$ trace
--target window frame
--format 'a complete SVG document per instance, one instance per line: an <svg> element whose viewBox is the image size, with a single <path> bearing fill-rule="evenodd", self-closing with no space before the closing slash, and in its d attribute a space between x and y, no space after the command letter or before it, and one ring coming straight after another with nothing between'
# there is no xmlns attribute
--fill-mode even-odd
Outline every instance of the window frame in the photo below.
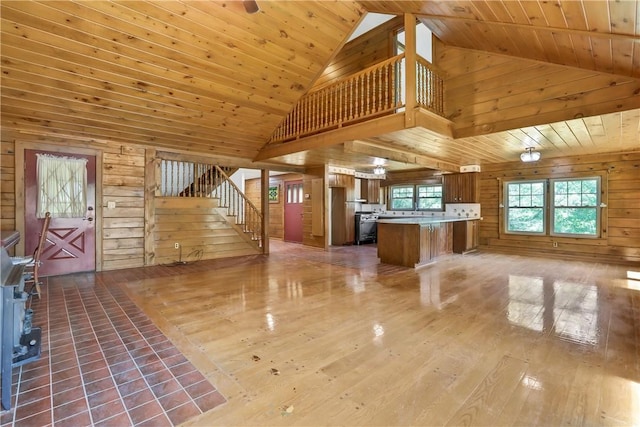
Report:
<svg viewBox="0 0 640 427"><path fill-rule="evenodd" d="M601 223L601 208L600 210L602 188L600 176L591 176L587 177L549 178L549 236L580 238L588 238L592 239L600 237ZM590 180L596 180L596 200L594 206L556 206L555 197L556 199L555 188L555 182L586 181ZM567 208L565 207L577 209L593 209L595 212L595 225L596 229L595 234L573 233L561 233L555 231L555 212L556 208ZM580 194L586 194L581 192Z"/></svg>
<svg viewBox="0 0 640 427"><path fill-rule="evenodd" d="M500 195L500 233L506 238L512 238L516 239L521 235L544 240L551 238L573 238L592 240L599 240L606 239L607 235L605 226L607 218L605 202L607 198L608 187L604 174L598 171L593 171L587 174L577 174L555 175L544 177L531 177L513 178L502 181ZM554 231L555 226L553 222L555 213L555 195L554 183L565 181L584 181L596 179L596 205L587 207L596 211L596 234L558 233ZM544 198L544 223L543 232L509 231L509 205L508 192L509 184L519 184L529 182L544 182L545 193Z"/></svg>
<svg viewBox="0 0 640 427"><path fill-rule="evenodd" d="M504 229L505 233L510 234L542 236L546 235L548 220L547 222L548 192L548 181L545 179L532 179L528 180L522 180L506 181L504 187ZM528 231L513 231L509 230L509 210L511 209L509 203L509 184L533 184L536 183L543 183L543 206L541 207L542 211L542 232ZM538 206L532 206L529 208L538 208ZM522 208L519 205L518 208Z"/></svg>
<svg viewBox="0 0 640 427"><path fill-rule="evenodd" d="M416 210L421 211L435 211L439 212L444 210L444 185L441 183L434 183L432 184L417 184L415 190L415 203ZM440 197L420 197L420 189L423 188L429 189L436 187L440 187ZM440 208L420 208L420 200L424 199L440 199Z"/></svg>
<svg viewBox="0 0 640 427"><path fill-rule="evenodd" d="M389 203L391 210L408 211L413 211L415 207L415 202L416 190L414 184L401 184L397 185L390 186L389 195ZM409 189L409 187L412 191L411 202L411 208L394 208L394 200L409 200L409 197L394 197L394 190L397 189Z"/></svg>
<svg viewBox="0 0 640 427"><path fill-rule="evenodd" d="M410 184L396 184L389 187L388 197L389 197L388 205L390 210L403 211L443 212L445 207L444 190L444 184L439 182L436 183ZM420 199L427 199L419 197L419 187L440 187L440 208L419 208L419 203ZM394 208L394 200L399 199L406 200L410 199L408 197L402 198L393 196L394 190L400 188L412 188L411 208Z"/></svg>

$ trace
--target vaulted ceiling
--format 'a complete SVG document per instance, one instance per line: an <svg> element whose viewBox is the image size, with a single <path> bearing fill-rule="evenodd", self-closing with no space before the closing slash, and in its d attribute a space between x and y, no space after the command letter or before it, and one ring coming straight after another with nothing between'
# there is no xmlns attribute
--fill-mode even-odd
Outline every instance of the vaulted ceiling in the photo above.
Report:
<svg viewBox="0 0 640 427"><path fill-rule="evenodd" d="M87 143L139 144L175 151L198 153L235 159L244 165L253 160L290 109L313 85L367 12L415 13L445 45L540 61L640 80L640 7L637 1L407 1L258 1L260 12L248 15L240 1L4 1L0 4L2 57L1 117L2 139L14 140L33 135ZM514 161L531 132L548 133L548 141L559 141L555 155L640 149L640 95L636 107L591 117L464 137L463 145L481 150L465 159L458 153L447 154L446 137L422 134L409 147L405 135L384 135L384 142L400 153L391 168L415 168L407 151L441 147L441 154L433 148L431 156L481 162ZM370 151L353 148L362 141L275 159L278 167L313 165L324 162L363 167L372 162ZM589 143L575 144L573 139L587 138Z"/></svg>

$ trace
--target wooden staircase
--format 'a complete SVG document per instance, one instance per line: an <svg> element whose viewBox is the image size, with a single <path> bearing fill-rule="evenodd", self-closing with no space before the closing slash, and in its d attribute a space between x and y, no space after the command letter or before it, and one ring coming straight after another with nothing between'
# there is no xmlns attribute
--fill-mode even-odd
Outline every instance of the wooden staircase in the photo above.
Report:
<svg viewBox="0 0 640 427"><path fill-rule="evenodd" d="M162 196L195 198L199 197L206 198L213 198L218 200L218 211L227 221L243 238L257 249L261 249L263 245L263 221L261 212L243 193L229 177L238 169L222 166L191 162L162 160L161 168L163 177ZM183 188L179 192L174 189Z"/></svg>

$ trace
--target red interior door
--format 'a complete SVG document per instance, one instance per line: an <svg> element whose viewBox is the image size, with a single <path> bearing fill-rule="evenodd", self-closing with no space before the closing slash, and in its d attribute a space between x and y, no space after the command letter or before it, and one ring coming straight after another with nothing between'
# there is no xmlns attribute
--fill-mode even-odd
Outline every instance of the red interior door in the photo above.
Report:
<svg viewBox="0 0 640 427"><path fill-rule="evenodd" d="M87 210L82 218L58 218L52 217L47 235L46 244L41 256L40 275L44 276L65 274L95 270L95 201L96 161L95 156L55 153L51 153L43 151L25 150L25 234L24 238L25 246L25 254L32 254L38 242L43 220L36 218L37 186L36 165L37 161L36 154L43 153L74 158L87 158Z"/></svg>
<svg viewBox="0 0 640 427"><path fill-rule="evenodd" d="M287 181L285 185L284 214L284 237L285 241L302 243L303 217L303 181Z"/></svg>

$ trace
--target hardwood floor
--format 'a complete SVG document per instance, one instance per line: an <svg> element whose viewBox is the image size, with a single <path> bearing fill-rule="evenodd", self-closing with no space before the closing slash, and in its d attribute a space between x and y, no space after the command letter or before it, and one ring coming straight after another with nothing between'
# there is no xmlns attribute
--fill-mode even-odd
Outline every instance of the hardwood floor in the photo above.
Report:
<svg viewBox="0 0 640 427"><path fill-rule="evenodd" d="M212 261L173 267L176 275L154 278L153 268L101 274L125 288L126 292L229 401L187 423L195 425L622 425L640 425L640 281L627 279L627 272L640 268L483 253L450 256L419 270L377 264L375 246L341 247L328 251L271 241L271 256Z"/></svg>

